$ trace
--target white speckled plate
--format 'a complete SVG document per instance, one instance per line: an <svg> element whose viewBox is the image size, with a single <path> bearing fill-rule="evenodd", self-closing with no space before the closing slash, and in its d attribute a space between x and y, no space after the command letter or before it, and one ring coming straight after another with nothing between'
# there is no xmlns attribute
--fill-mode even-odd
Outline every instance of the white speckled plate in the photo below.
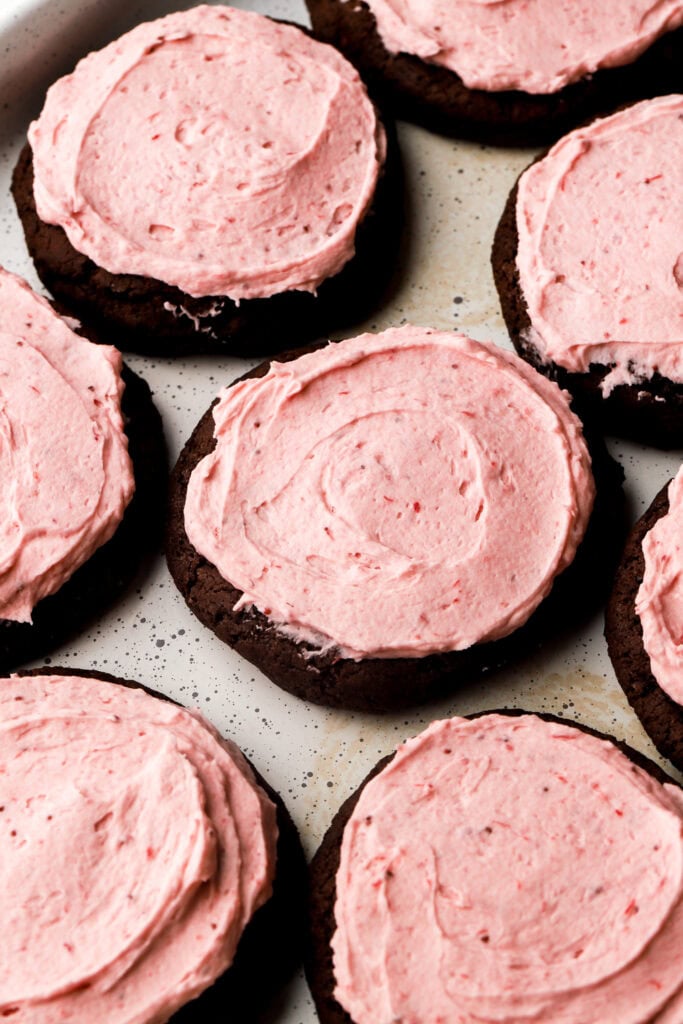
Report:
<svg viewBox="0 0 683 1024"><path fill-rule="evenodd" d="M554 641L549 648L444 702L415 712L382 717L328 711L307 705L283 693L202 627L185 607L160 555L146 579L80 640L54 653L52 664L99 669L141 681L203 711L222 732L235 738L289 805L309 855L314 851L335 810L378 759L434 718L506 705L554 712L614 734L655 758L656 753L625 701L607 658L601 614L584 632ZM494 228L515 177L534 155L532 151L501 150L443 139L403 123L399 127L410 197L403 262L391 302L360 329L380 329L409 320L442 328L460 328L479 339L491 339L509 348L488 263ZM38 285L9 193L10 174L31 117L39 111L46 86L92 48L100 46L137 22L161 15L181 5L155 0L111 4L105 0L4 0L0 12L0 95L2 104L0 232L0 263ZM220 387L246 370L244 361L206 358L164 362L130 355L127 360L150 384L163 417L172 460ZM662 454L616 440L609 447L624 466L632 519L636 518L681 462L681 452ZM281 1024L312 1024L317 1019L302 979L293 986L280 1018ZM302 0L253 0L235 5L309 24Z"/></svg>

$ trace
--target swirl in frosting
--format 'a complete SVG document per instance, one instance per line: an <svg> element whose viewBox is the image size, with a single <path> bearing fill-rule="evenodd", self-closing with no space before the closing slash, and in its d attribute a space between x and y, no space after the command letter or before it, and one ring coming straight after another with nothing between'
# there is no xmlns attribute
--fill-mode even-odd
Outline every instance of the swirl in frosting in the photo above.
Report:
<svg viewBox="0 0 683 1024"><path fill-rule="evenodd" d="M95 345L76 335L43 298L36 295L25 282L0 268L0 619L27 622L37 602L58 589L116 530L135 489L120 405L123 388L120 353L112 347Z"/></svg>
<svg viewBox="0 0 683 1024"><path fill-rule="evenodd" d="M202 6L140 25L115 42L83 59L72 73L50 87L42 114L29 130L35 170L35 200L41 220L63 227L72 245L111 273L144 275L174 285L193 296L226 295L235 300L268 296L288 290L314 290L353 256L356 227L371 203L384 155L385 136L358 73L334 48L317 42L298 29L251 12L220 6Z"/></svg>
<svg viewBox="0 0 683 1024"><path fill-rule="evenodd" d="M274 869L276 831L274 807L260 789L240 752L199 716L139 690L90 678L39 675L4 680L0 694L0 765L0 817L3 881L0 897L0 1016L17 1021L44 1024L67 1020L76 1024L159 1024L212 983L231 963L242 931L256 909L269 897Z"/></svg>
<svg viewBox="0 0 683 1024"><path fill-rule="evenodd" d="M471 720L439 721L401 746L391 763L365 786L344 831L336 887L334 951L335 996L356 1024L385 1024L389 1021L524 1024L532 1020L562 1024L677 1024L683 1012L683 795L674 784L661 785L608 742L566 725L530 716L489 715Z"/></svg>
<svg viewBox="0 0 683 1024"><path fill-rule="evenodd" d="M573 556L585 530L594 495L589 456L565 395L514 355L455 334L408 326L331 345L289 363L273 363L266 377L246 380L224 390L214 410L216 446L190 476L185 509L185 528L191 542L243 596L241 604L254 605L289 634L350 658L412 656L459 649L506 635L525 622Z"/></svg>
<svg viewBox="0 0 683 1024"><path fill-rule="evenodd" d="M683 0L601 0L597 2L570 0L368 0L384 45L392 53L408 53L455 72L468 88L490 91L519 90L532 94L551 94L599 69L631 63L661 35L683 24Z"/></svg>

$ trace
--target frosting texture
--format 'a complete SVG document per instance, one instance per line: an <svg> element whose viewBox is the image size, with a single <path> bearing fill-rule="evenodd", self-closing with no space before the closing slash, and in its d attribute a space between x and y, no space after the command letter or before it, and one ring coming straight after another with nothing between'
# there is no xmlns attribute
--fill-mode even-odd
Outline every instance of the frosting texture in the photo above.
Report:
<svg viewBox="0 0 683 1024"><path fill-rule="evenodd" d="M585 530L594 497L589 455L564 393L512 354L452 333L407 326L334 344L286 364L273 363L268 374L224 389L214 410L216 447L193 471L187 490L185 526L189 540L243 596L241 604L254 605L290 635L349 658L411 656L460 649L506 635L525 621L550 589L554 578L572 559Z"/></svg>
<svg viewBox="0 0 683 1024"><path fill-rule="evenodd" d="M134 492L134 480L120 408L122 389L120 353L114 348L95 345L81 338L25 282L0 268L0 619L28 622L38 600L54 592L114 533Z"/></svg>
<svg viewBox="0 0 683 1024"><path fill-rule="evenodd" d="M659 684L677 704L683 704L683 467L671 482L668 489L669 511L657 521L644 538L642 547L645 565L643 579L636 598L636 611L643 629L643 645L650 659L652 673Z"/></svg>
<svg viewBox="0 0 683 1024"><path fill-rule="evenodd" d="M683 383L683 245L679 228L683 220L683 96L675 95L642 102L563 137L544 158L528 169L520 178L516 212L519 241L517 260L520 283L532 325L529 339L544 358L574 372L586 372L592 363L613 367L602 383L604 395L616 385L649 378L656 372L673 381Z"/></svg>
<svg viewBox="0 0 683 1024"><path fill-rule="evenodd" d="M229 966L245 923L270 894L276 839L275 813L236 746L222 739L200 716L137 690L84 677L37 676L4 680L0 694L0 763L4 766L0 784L4 884L0 896L3 926L0 936L0 1014L20 1024L53 1024L64 1019L79 1024L160 1024L206 987Z"/></svg>
<svg viewBox="0 0 683 1024"><path fill-rule="evenodd" d="M336 932L332 941L337 998L356 1024L384 1024L388 1021L523 1024L531 1020L567 1024L648 1024L680 1020L683 967L678 951L683 934L683 798L678 787L657 783L610 743L561 724L544 722L534 716L489 715L470 721L458 719L433 723L425 732L401 746L391 764L365 786L344 832L336 884Z"/></svg>
<svg viewBox="0 0 683 1024"><path fill-rule="evenodd" d="M549 94L601 68L631 63L661 35L683 23L683 2L679 0L603 0L599 3L573 0L368 0L384 45L392 53L408 53L456 72L468 88L495 91L517 89L528 93Z"/></svg>
<svg viewBox="0 0 683 1024"><path fill-rule="evenodd" d="M98 52L89 55L49 90L43 111L29 130L35 169L35 200L41 220L63 227L72 245L111 273L144 275L177 286L192 296L225 295L235 300L268 296L291 289L314 291L323 280L337 273L353 255L356 228L372 200L384 154L385 136L357 72L335 49L314 40L296 28L247 11L214 5L202 6L141 25Z"/></svg>

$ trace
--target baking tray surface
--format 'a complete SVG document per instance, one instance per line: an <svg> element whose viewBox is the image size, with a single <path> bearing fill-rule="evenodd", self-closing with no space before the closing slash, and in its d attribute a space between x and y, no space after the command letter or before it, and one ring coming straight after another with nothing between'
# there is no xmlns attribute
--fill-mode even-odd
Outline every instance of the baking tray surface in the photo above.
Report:
<svg viewBox="0 0 683 1024"><path fill-rule="evenodd" d="M420 709L381 717L321 709L286 695L199 624L181 599L159 554L134 589L85 634L44 661L51 664L97 669L140 681L202 711L221 731L235 739L286 801L311 856L335 811L377 760L433 719L504 706L551 712L613 734L662 763L627 704L608 661L601 612L585 628L554 640L545 649L441 702ZM388 303L373 317L345 334L380 329L410 321L445 329L456 329L510 348L488 263L493 233L510 188L536 151L500 149L442 138L401 122L397 127L406 171L406 228L400 263ZM5 0L0 13L0 95L2 102L0 145L0 263L38 287L9 192L10 174L31 119L40 111L46 87L81 57L136 24L187 5L160 2L111 4L104 0ZM151 385L164 424L172 461L219 389L254 364L226 357L162 360L126 355L126 359ZM608 447L625 469L629 517L634 521L681 464L682 451L663 453L611 438ZM279 1024L316 1024L316 1014L301 976L288 993L278 1017ZM234 5L309 25L301 0L252 0Z"/></svg>

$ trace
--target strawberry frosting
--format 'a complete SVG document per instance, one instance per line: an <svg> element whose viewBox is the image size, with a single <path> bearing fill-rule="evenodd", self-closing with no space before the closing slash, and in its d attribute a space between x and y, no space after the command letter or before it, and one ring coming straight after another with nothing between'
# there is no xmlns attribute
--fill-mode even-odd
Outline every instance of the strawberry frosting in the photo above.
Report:
<svg viewBox="0 0 683 1024"><path fill-rule="evenodd" d="M386 48L393 53L408 53L456 72L468 88L495 91L515 89L532 94L550 94L599 69L631 63L662 34L683 24L683 2L679 0L480 0L367 0Z"/></svg>
<svg viewBox="0 0 683 1024"><path fill-rule="evenodd" d="M323 280L337 273L353 255L356 228L371 203L384 154L385 136L357 72L335 49L314 40L300 30L245 10L205 5L141 25L98 52L89 55L49 90L43 111L29 131L35 170L35 200L41 220L62 226L73 246L112 273L144 275L176 286L193 296L226 295L235 300L268 296L291 289L314 291Z"/></svg>
<svg viewBox="0 0 683 1024"><path fill-rule="evenodd" d="M120 405L123 388L120 353L114 348L95 345L77 336L44 299L36 295L24 281L0 268L0 619L28 622L38 600L54 592L115 532L135 489Z"/></svg>
<svg viewBox="0 0 683 1024"><path fill-rule="evenodd" d="M515 355L456 334L409 326L334 344L286 364L273 363L266 377L243 381L223 390L214 411L216 447L195 469L188 484L184 527L191 542L243 596L239 605L254 605L290 636L349 658L411 656L466 648L475 643L504 636L526 621L573 556L586 528L594 496L590 462L580 428L564 394Z"/></svg>
<svg viewBox="0 0 683 1024"><path fill-rule="evenodd" d="M642 626L644 647L650 659L652 673L659 684L674 701L683 705L683 467L668 487L669 511L657 521L643 539L644 575L636 600L636 611Z"/></svg>
<svg viewBox="0 0 683 1024"><path fill-rule="evenodd" d="M662 785L636 766L611 743L564 724L545 722L534 716L489 715L472 720L455 719L433 723L426 731L401 746L391 763L365 786L344 832L336 888L334 951L335 996L356 1024L386 1024L391 1021L449 1024L528 1024L529 1020L568 1024L675 1024L683 1008L683 796L676 785Z"/></svg>
<svg viewBox="0 0 683 1024"><path fill-rule="evenodd" d="M683 244L679 227L683 222L683 95L673 95L640 103L565 136L520 178L516 211L519 240L517 259L519 279L531 322L529 340L545 359L574 372L586 372L592 363L612 367L601 385L606 396L615 385L647 379L657 372L673 381L683 384Z"/></svg>
<svg viewBox="0 0 683 1024"><path fill-rule="evenodd" d="M259 788L240 752L198 715L137 690L89 678L53 675L6 679L0 690L0 820L3 878L0 894L0 1015L20 1024L54 1024L57 1020L83 1024L163 1024L173 1012L212 983L230 964L245 924L270 893L274 867L276 831L274 807Z"/></svg>

